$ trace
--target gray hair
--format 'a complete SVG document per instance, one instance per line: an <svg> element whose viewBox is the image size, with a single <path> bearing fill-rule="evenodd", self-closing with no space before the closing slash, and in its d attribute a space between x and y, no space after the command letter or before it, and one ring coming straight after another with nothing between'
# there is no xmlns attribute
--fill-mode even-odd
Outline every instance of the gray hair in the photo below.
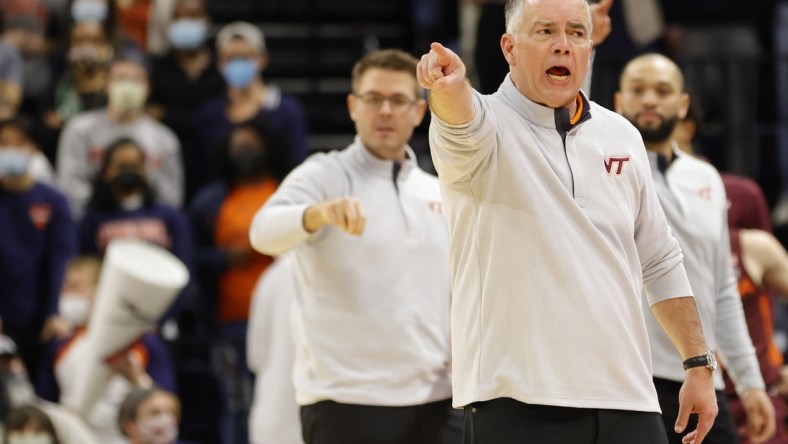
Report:
<svg viewBox="0 0 788 444"><path fill-rule="evenodd" d="M506 32L510 34L515 34L517 29L521 24L525 10L525 4L530 2L532 0L508 0L505 7L505 14ZM589 38L592 33L593 22L591 13L589 0L584 0L588 17L589 28L588 32Z"/></svg>

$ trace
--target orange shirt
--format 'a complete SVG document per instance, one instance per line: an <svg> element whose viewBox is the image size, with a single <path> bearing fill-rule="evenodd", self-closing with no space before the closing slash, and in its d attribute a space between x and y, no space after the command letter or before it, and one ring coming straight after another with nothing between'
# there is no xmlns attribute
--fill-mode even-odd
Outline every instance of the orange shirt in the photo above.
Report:
<svg viewBox="0 0 788 444"><path fill-rule="evenodd" d="M123 1L117 2L117 14L118 22L125 36L135 42L143 51L147 50L147 38L150 9L154 0L133 0L129 1Z"/></svg>
<svg viewBox="0 0 788 444"><path fill-rule="evenodd" d="M220 247L231 246L249 248L249 261L242 267L228 268L219 280L218 293L217 319L224 322L243 321L248 319L252 293L259 277L271 262L272 258L258 253L251 248L249 237L249 230L253 217L260 208L276 190L278 184L272 179L266 179L260 183L233 187L223 202L216 220L215 243Z"/></svg>

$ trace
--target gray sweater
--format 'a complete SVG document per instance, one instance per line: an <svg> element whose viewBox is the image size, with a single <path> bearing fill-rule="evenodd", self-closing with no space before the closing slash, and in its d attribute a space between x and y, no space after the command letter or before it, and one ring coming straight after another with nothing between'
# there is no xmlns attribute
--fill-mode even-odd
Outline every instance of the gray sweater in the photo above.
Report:
<svg viewBox="0 0 788 444"><path fill-rule="evenodd" d="M147 156L147 171L150 184L161 202L180 207L183 200L184 178L180 152L181 148L178 139L170 129L157 121L145 115L129 123L118 123L110 119L105 108L78 114L70 119L61 134L58 146L56 171L58 184L68 199L75 217L80 218L92 193L92 181L100 166L104 151L109 144L122 137L130 137L140 144Z"/></svg>

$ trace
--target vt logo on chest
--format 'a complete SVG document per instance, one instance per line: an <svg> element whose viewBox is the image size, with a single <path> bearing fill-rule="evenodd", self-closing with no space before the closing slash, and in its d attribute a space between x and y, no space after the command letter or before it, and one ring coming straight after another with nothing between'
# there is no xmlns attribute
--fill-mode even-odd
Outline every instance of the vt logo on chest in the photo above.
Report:
<svg viewBox="0 0 788 444"><path fill-rule="evenodd" d="M604 167L608 175L614 175L618 176L622 174L625 164L630 161L630 156L608 156L604 161Z"/></svg>

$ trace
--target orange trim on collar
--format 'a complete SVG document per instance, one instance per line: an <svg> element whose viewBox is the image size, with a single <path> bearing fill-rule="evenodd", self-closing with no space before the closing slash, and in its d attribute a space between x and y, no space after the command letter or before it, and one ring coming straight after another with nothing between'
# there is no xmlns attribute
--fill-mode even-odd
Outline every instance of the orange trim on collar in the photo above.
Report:
<svg viewBox="0 0 788 444"><path fill-rule="evenodd" d="M570 125L574 125L579 122L582 116L583 112L583 101L581 96L578 92L578 94L576 97L577 109L575 114L574 115L570 120Z"/></svg>

